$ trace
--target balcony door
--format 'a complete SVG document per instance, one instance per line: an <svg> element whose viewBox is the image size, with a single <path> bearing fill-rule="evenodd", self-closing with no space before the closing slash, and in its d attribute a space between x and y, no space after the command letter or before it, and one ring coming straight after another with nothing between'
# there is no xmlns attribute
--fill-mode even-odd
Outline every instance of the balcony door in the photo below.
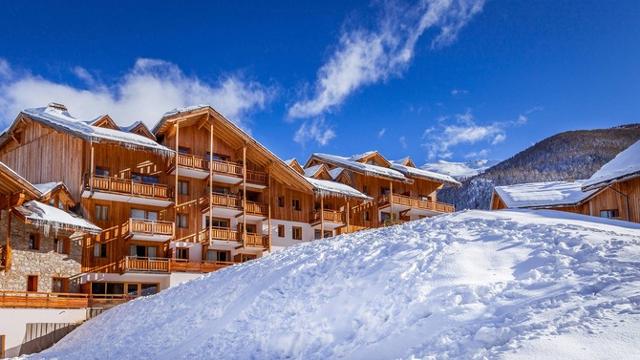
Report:
<svg viewBox="0 0 640 360"><path fill-rule="evenodd" d="M129 256L140 257L144 257L153 258L157 257L157 247L151 246L134 245L130 245Z"/></svg>
<svg viewBox="0 0 640 360"><path fill-rule="evenodd" d="M156 211L150 211L139 209L131 209L130 213L130 217L133 219L142 220L157 221L158 219L158 212Z"/></svg>

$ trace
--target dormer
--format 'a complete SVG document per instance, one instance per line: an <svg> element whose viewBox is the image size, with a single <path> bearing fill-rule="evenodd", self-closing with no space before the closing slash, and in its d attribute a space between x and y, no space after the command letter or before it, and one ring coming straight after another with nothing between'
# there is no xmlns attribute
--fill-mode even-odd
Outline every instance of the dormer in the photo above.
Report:
<svg viewBox="0 0 640 360"><path fill-rule="evenodd" d="M139 121L136 122L127 127L125 131L149 138L150 139L156 141L156 137L143 122Z"/></svg>
<svg viewBox="0 0 640 360"><path fill-rule="evenodd" d="M297 172L301 174L304 174L305 172L303 168L299 162L298 163L297 159L293 158L286 161L284 162Z"/></svg>
<svg viewBox="0 0 640 360"><path fill-rule="evenodd" d="M391 163L385 158L377 151L370 151L365 153L357 155L352 156L352 160L367 164L379 166L384 167L391 167Z"/></svg>
<svg viewBox="0 0 640 360"><path fill-rule="evenodd" d="M121 130L120 128L110 116L105 114L100 116L93 120L86 122L90 125L98 127L111 129L114 130Z"/></svg>

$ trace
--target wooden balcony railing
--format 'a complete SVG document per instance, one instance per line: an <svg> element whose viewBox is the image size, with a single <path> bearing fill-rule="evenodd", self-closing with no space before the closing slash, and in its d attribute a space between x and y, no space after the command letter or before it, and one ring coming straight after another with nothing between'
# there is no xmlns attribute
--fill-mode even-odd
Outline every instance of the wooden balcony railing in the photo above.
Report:
<svg viewBox="0 0 640 360"><path fill-rule="evenodd" d="M204 170L209 171L209 163L206 158L190 154L178 154L178 165L180 166L187 167L200 170ZM175 159L171 161L175 161Z"/></svg>
<svg viewBox="0 0 640 360"><path fill-rule="evenodd" d="M170 260L169 258L158 258L130 256L126 256L122 261L121 267L123 272L129 271L150 272L156 272L167 273L169 272Z"/></svg>
<svg viewBox="0 0 640 360"><path fill-rule="evenodd" d="M213 193L211 200L213 205L215 206L232 207L237 208L241 206L241 201L239 197L235 195L227 194L223 194Z"/></svg>
<svg viewBox="0 0 640 360"><path fill-rule="evenodd" d="M410 207L446 213L452 212L456 211L454 205L434 201L426 200L420 198L407 196L403 195L394 194L392 195L384 195L380 198L379 203L380 205L387 204L391 203Z"/></svg>
<svg viewBox="0 0 640 360"><path fill-rule="evenodd" d="M324 209L322 212L324 221L331 222L340 223L344 223L343 216L343 212L332 210ZM321 214L320 210L316 210L311 213L311 223L316 223L321 222Z"/></svg>
<svg viewBox="0 0 640 360"><path fill-rule="evenodd" d="M83 293L53 293L37 292L15 291L6 291L0 290L0 308L52 308L61 309L84 308L99 305L116 305L130 300L135 298L125 294L104 294L106 295L95 294L91 295Z"/></svg>
<svg viewBox="0 0 640 360"><path fill-rule="evenodd" d="M226 228L211 227L211 235L212 239L219 240L234 241L238 241L239 237L239 233L236 231ZM208 229L205 229L205 235L208 236Z"/></svg>
<svg viewBox="0 0 640 360"><path fill-rule="evenodd" d="M268 211L268 205L260 203L248 201L246 203L246 212L250 214L263 215L267 215Z"/></svg>
<svg viewBox="0 0 640 360"><path fill-rule="evenodd" d="M263 185L267 185L267 174L263 172L252 170L247 170L247 182L249 183Z"/></svg>
<svg viewBox="0 0 640 360"><path fill-rule="evenodd" d="M246 236L246 246L251 247L257 247L268 248L269 246L269 239L268 235L264 235L252 233L247 233ZM240 234L240 242L242 239L242 234Z"/></svg>
<svg viewBox="0 0 640 360"><path fill-rule="evenodd" d="M214 261L202 261L198 262L181 259L171 259L170 268L172 272L195 272L206 273L215 271L234 264L234 262Z"/></svg>
<svg viewBox="0 0 640 360"><path fill-rule="evenodd" d="M211 164L213 172L220 173L242 177L242 165L234 162L218 160L212 160Z"/></svg>
<svg viewBox="0 0 640 360"><path fill-rule="evenodd" d="M175 223L168 221L154 221L142 219L135 219L131 218L129 221L129 226L128 228L131 233L135 233L147 235L151 236L155 235L168 236L173 236L175 233Z"/></svg>
<svg viewBox="0 0 640 360"><path fill-rule="evenodd" d="M103 191L122 194L167 200L170 196L168 185L160 184L151 184L135 182L131 179L125 179L113 177L109 177L93 176L86 184L86 188Z"/></svg>

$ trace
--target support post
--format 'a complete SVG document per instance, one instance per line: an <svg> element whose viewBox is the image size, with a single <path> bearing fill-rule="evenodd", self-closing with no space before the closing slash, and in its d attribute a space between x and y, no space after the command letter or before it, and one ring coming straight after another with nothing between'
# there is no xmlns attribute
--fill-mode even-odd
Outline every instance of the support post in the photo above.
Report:
<svg viewBox="0 0 640 360"><path fill-rule="evenodd" d="M272 229L271 216L272 218L271 209L272 200L271 183L271 166L270 164L267 170L268 181L267 186L268 184L268 243L268 251L271 252L272 236Z"/></svg>
<svg viewBox="0 0 640 360"><path fill-rule="evenodd" d="M209 235L208 237L209 239L209 244L211 244L212 238L212 221L213 215L212 217L213 212L212 205L212 195L213 177L212 179L213 171L213 125L211 122L210 127L210 140L209 163L209 227L208 231Z"/></svg>
<svg viewBox="0 0 640 360"><path fill-rule="evenodd" d="M12 255L10 239L11 237L11 232L12 212L11 207L9 207L8 210L7 222L6 245L5 249L6 253L5 258L5 273L9 272L11 268Z"/></svg>
<svg viewBox="0 0 640 360"><path fill-rule="evenodd" d="M350 232L350 227L349 229L350 221L350 204L348 199L347 197L345 213L346 219L346 231L347 233Z"/></svg>
<svg viewBox="0 0 640 360"><path fill-rule="evenodd" d="M246 208L247 204L246 193L247 173L246 150L246 144L242 147L243 165L243 234L242 232L243 240L243 247L246 247L247 232L246 225Z"/></svg>
<svg viewBox="0 0 640 360"><path fill-rule="evenodd" d="M321 196L320 203L320 211L321 229L321 239L324 239L324 203L323 201L324 197L321 193L320 198Z"/></svg>
<svg viewBox="0 0 640 360"><path fill-rule="evenodd" d="M394 182L390 181L389 199L390 207L391 219L392 221L396 219L394 219L393 206L393 183Z"/></svg>
<svg viewBox="0 0 640 360"><path fill-rule="evenodd" d="M179 180L179 167L178 163L179 149L179 122L176 122L175 126L176 128L175 151L175 186L174 190L175 194L175 203L176 219L177 217L177 208L179 204L179 193L178 188Z"/></svg>
<svg viewBox="0 0 640 360"><path fill-rule="evenodd" d="M94 146L92 142L89 144L91 145L90 152L91 157L90 158L90 175L89 179L90 187L90 191L93 195L94 181L93 179L95 170L94 157Z"/></svg>

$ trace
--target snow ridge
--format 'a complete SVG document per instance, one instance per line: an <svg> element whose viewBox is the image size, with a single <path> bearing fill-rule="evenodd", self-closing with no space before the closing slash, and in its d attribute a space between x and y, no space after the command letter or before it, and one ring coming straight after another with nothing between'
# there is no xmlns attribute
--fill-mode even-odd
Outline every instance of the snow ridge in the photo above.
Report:
<svg viewBox="0 0 640 360"><path fill-rule="evenodd" d="M511 210L495 212L466 211L391 227L365 231L299 245L251 262L221 270L147 298L141 298L115 308L84 324L37 358L94 359L102 358L137 359L142 358L183 359L216 357L221 354L229 358L284 358L307 359L345 358L493 358L513 355L528 342L546 336L562 339L563 335L606 332L608 326L621 321L640 330L640 225L552 211Z"/></svg>

